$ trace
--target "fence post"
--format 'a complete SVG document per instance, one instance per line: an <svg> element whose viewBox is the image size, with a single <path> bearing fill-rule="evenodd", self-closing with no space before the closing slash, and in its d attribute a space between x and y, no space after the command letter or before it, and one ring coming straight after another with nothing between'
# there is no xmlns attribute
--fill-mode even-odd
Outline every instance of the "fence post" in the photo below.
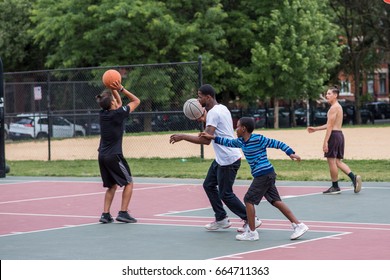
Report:
<svg viewBox="0 0 390 280"><path fill-rule="evenodd" d="M48 161L51 161L51 146L52 128L52 122L51 109L50 90L50 71L47 71L47 108L48 126Z"/></svg>
<svg viewBox="0 0 390 280"><path fill-rule="evenodd" d="M200 88L202 84L202 57L200 54L198 57L198 88ZM201 159L204 159L204 146L202 143L200 146L200 153ZM205 126L204 122L203 124L202 122L202 126L201 130L204 130Z"/></svg>
<svg viewBox="0 0 390 280"><path fill-rule="evenodd" d="M4 178L6 173L5 154L4 131L4 92L3 71L3 64L1 58L0 59L0 178Z"/></svg>

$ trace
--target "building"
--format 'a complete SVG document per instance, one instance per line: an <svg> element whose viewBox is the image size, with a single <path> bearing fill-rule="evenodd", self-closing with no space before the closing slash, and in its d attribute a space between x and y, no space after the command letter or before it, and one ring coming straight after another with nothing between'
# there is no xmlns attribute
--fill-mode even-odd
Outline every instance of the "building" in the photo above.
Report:
<svg viewBox="0 0 390 280"><path fill-rule="evenodd" d="M375 71L371 74L366 75L363 77L362 86L361 93L362 91L362 96L361 100L364 102L375 101L381 101L388 102L390 101L389 94L389 89L390 81L389 76L390 68L390 64L382 64L380 68ZM355 101L355 87L352 74L348 76L343 73L339 73L339 77L341 89L340 90L340 98L350 101Z"/></svg>

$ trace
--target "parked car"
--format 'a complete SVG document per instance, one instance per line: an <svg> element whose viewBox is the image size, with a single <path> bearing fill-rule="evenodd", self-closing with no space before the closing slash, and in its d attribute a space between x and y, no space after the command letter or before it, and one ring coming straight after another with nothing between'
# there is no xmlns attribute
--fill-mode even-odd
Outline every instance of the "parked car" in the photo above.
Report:
<svg viewBox="0 0 390 280"><path fill-rule="evenodd" d="M266 127L266 118L267 120L266 110L264 109L258 109L253 113L252 114L253 119L254 117L255 123L255 128L262 128Z"/></svg>
<svg viewBox="0 0 390 280"><path fill-rule="evenodd" d="M89 122L85 123L86 136L87 135L99 135L101 130L100 127L100 123L97 121L91 121L93 122Z"/></svg>
<svg viewBox="0 0 390 280"><path fill-rule="evenodd" d="M136 116L130 115L128 119L125 124L125 132L127 133L131 133L144 131L144 127L143 118L140 116Z"/></svg>
<svg viewBox="0 0 390 280"><path fill-rule="evenodd" d="M258 109L253 108L251 109L246 110L236 109L231 109L230 112L232 117L233 127L235 130L237 127L237 123L240 118L245 117L250 117L254 118L255 122L255 128L262 128L266 127L266 113L265 109L260 108Z"/></svg>
<svg viewBox="0 0 390 280"><path fill-rule="evenodd" d="M316 108L315 110L314 108L313 121L313 125L322 125L327 123L327 115L328 109L326 108Z"/></svg>
<svg viewBox="0 0 390 280"><path fill-rule="evenodd" d="M152 125L152 131L172 131L193 130L199 130L202 124L197 121L191 120L186 117L183 112L167 112L163 113L154 115L151 125Z"/></svg>
<svg viewBox="0 0 390 280"><path fill-rule="evenodd" d="M101 130L100 125L99 117L98 113L93 113L95 114L89 113L87 115L83 115L79 118L77 120L77 124L78 124L82 125L85 129L86 133L86 135L99 135Z"/></svg>
<svg viewBox="0 0 390 280"><path fill-rule="evenodd" d="M128 119L124 124L124 131L125 133L129 133L140 132L144 130L143 122L142 118L131 116L130 115ZM98 119L95 119L88 122L84 126L86 130L86 135L100 135L101 131L101 129L100 124Z"/></svg>
<svg viewBox="0 0 390 280"><path fill-rule="evenodd" d="M342 105L343 109L343 124L354 124L355 122L355 109L353 104L344 104ZM361 121L363 124L367 124L369 122L374 123L374 116L372 112L365 107L361 107L359 111L360 111Z"/></svg>
<svg viewBox="0 0 390 280"><path fill-rule="evenodd" d="M279 128L283 128L290 127L290 113L287 109L283 107L279 107ZM274 126L274 108L270 108L269 110L268 108L268 126L266 127L273 128Z"/></svg>
<svg viewBox="0 0 390 280"><path fill-rule="evenodd" d="M390 118L390 105L389 103L381 102L370 102L365 105L369 111L371 111L375 119L383 119Z"/></svg>
<svg viewBox="0 0 390 280"><path fill-rule="evenodd" d="M294 112L296 121L296 125L299 126L306 126L307 124L307 109L300 107L302 108L297 108Z"/></svg>
<svg viewBox="0 0 390 280"><path fill-rule="evenodd" d="M48 128L49 120L46 114L21 114L17 116L17 121L10 124L9 133L9 137L14 140L19 139L39 139L48 137ZM57 138L74 137L81 136L85 136L86 133L84 128L80 125L76 125L72 123L68 120L62 117L56 116L51 116L52 126L52 137Z"/></svg>

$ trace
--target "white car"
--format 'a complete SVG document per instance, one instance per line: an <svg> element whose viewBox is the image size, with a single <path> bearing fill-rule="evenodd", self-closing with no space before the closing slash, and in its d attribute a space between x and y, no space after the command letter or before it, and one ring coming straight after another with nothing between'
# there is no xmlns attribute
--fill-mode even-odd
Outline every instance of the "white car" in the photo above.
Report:
<svg viewBox="0 0 390 280"><path fill-rule="evenodd" d="M47 115L43 114L19 114L17 118L16 122L10 124L9 131L9 138L14 140L19 139L42 139L48 137L48 119ZM72 137L85 136L85 130L82 126L72 123L66 119L62 117L56 116L51 116L52 126L52 138L63 138Z"/></svg>

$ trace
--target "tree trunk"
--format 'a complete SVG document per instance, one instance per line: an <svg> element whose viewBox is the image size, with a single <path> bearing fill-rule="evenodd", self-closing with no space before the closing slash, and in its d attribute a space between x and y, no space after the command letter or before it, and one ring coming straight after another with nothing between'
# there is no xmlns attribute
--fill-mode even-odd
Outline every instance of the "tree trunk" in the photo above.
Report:
<svg viewBox="0 0 390 280"><path fill-rule="evenodd" d="M274 100L274 128L277 129L279 128L279 101L276 97Z"/></svg>
<svg viewBox="0 0 390 280"><path fill-rule="evenodd" d="M361 124L360 107L360 99L361 93L360 86L361 76L360 65L359 60L360 62L359 54L358 54L355 61L354 73L355 93L355 98L354 111L355 113L354 120L356 124Z"/></svg>
<svg viewBox="0 0 390 280"><path fill-rule="evenodd" d="M289 117L290 127L297 127L295 112L295 108L294 103L295 105L295 100L291 100L290 103L290 107L289 111L290 111Z"/></svg>
<svg viewBox="0 0 390 280"><path fill-rule="evenodd" d="M151 124L153 115L151 114L146 114L144 118L144 131L147 132L151 132L152 130L152 128ZM152 109L152 104L151 100L148 99L144 101L145 105L145 110L146 112L150 112Z"/></svg>

